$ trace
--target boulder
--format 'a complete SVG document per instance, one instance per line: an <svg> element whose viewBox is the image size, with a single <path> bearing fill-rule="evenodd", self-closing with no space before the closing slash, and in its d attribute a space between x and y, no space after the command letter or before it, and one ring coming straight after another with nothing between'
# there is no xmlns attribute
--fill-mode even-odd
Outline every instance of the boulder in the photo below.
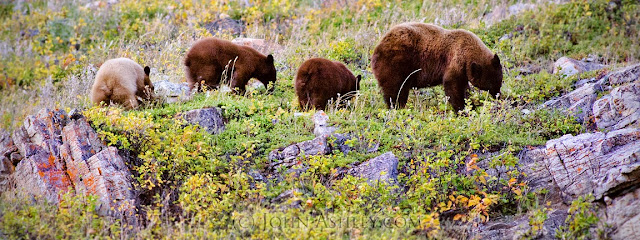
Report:
<svg viewBox="0 0 640 240"><path fill-rule="evenodd" d="M601 129L611 130L615 130L627 127L640 127L640 81L614 88L609 94L594 102L592 109L594 115L596 126Z"/></svg>
<svg viewBox="0 0 640 240"><path fill-rule="evenodd" d="M278 52L284 49L283 47L276 43L269 42L263 39L247 38L237 38L232 40L232 42L239 45L246 46L250 47L266 55Z"/></svg>
<svg viewBox="0 0 640 240"><path fill-rule="evenodd" d="M16 130L13 135L12 140L17 151L21 156L13 175L18 196L30 198L37 197L52 203L58 203L62 195L70 191L76 194L92 194L97 196L100 202L98 212L103 215L122 216L129 222L135 222L135 208L137 199L133 191L131 174L122 157L118 156L118 150L113 147L108 147L100 140L95 132L82 116L77 113L70 117L62 110L56 110L42 109L38 114L27 117L24 122L24 126Z"/></svg>
<svg viewBox="0 0 640 240"><path fill-rule="evenodd" d="M386 152L386 153L362 163L355 167L348 170L347 174L357 177L365 178L368 182L372 184L378 182L396 183L398 172L397 168L398 160L392 152Z"/></svg>
<svg viewBox="0 0 640 240"><path fill-rule="evenodd" d="M536 164L541 164L542 173L537 174L541 180L547 179L543 169L547 169L549 174L567 202L581 195L594 194L600 199L606 196L618 194L627 185L632 185L638 180L636 164L640 158L640 129L633 128L614 131L607 133L598 132L594 133L587 133L576 136L566 135L558 139L549 140L543 150L537 150L526 154L528 158L535 159Z"/></svg>
<svg viewBox="0 0 640 240"><path fill-rule="evenodd" d="M553 70L553 74L560 74L567 77L580 73L596 70L600 69L604 67L604 65L596 63L580 61L570 58L566 57L562 57L554 63Z"/></svg>
<svg viewBox="0 0 640 240"><path fill-rule="evenodd" d="M634 190L620 197L613 199L600 211L598 216L607 226L608 235L613 239L640 239L640 233L636 230L640 229L640 188L635 188Z"/></svg>
<svg viewBox="0 0 640 240"><path fill-rule="evenodd" d="M599 84L595 83L587 83L581 87L567 94L552 100L546 102L541 106L544 108L556 108L569 113L575 116L579 122L585 122L588 117L592 116L592 104L596 101L597 95L601 88Z"/></svg>
<svg viewBox="0 0 640 240"><path fill-rule="evenodd" d="M220 109L216 108L204 108L192 110L178 114L182 118L188 123L194 125L198 125L206 131L211 134L216 134L220 133L224 130L225 124Z"/></svg>
<svg viewBox="0 0 640 240"><path fill-rule="evenodd" d="M632 82L637 82L640 78L640 64L635 65L629 66L608 74L606 77L610 85L614 86Z"/></svg>
<svg viewBox="0 0 640 240"><path fill-rule="evenodd" d="M187 83L174 83L167 80L158 81L153 83L154 87L154 91L157 97L162 98L167 103L171 103L185 101L189 99L189 88Z"/></svg>

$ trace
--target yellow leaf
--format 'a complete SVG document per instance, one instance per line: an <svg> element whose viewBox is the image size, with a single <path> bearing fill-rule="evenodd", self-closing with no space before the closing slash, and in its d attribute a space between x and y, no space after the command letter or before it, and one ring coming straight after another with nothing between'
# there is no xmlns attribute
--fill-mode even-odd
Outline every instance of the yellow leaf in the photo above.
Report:
<svg viewBox="0 0 640 240"><path fill-rule="evenodd" d="M463 217L465 216L462 214L456 214L453 218L454 221L458 221L459 220Z"/></svg>
<svg viewBox="0 0 640 240"><path fill-rule="evenodd" d="M508 182L508 186L511 187L517 180L515 178L511 178Z"/></svg>

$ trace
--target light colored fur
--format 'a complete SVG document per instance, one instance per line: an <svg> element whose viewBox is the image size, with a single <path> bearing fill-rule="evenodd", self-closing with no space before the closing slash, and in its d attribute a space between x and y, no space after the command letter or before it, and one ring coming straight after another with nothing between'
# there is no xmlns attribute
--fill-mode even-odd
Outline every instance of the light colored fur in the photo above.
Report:
<svg viewBox="0 0 640 240"><path fill-rule="evenodd" d="M91 99L93 103L97 105L103 102L107 105L111 103L119 104L129 109L138 107L138 101L136 96L142 96L144 91L146 82L150 85L150 82L143 69L139 64L128 58L117 58L108 60L104 62L98 71L91 91Z"/></svg>

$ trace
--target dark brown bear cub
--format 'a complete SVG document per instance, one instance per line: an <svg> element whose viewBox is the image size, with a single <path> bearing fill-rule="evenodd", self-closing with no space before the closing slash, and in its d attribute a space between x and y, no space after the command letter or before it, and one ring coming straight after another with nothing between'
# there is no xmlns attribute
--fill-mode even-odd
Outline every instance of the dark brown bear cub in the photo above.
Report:
<svg viewBox="0 0 640 240"><path fill-rule="evenodd" d="M265 56L254 49L250 47L240 46L225 40L210 37L197 41L188 52L185 59L186 73L187 80L191 90L198 85L198 90L201 90L201 84L209 88L214 88L218 87L223 76L226 81L230 81L230 87L242 93L245 89L245 86L251 78L255 78L262 82L266 87L276 80L276 70L274 64L274 59L272 55Z"/></svg>
<svg viewBox="0 0 640 240"><path fill-rule="evenodd" d="M410 89L429 87L443 84L444 90L454 110L458 111L464 108L464 100L468 94L469 82L480 89L489 91L494 96L498 96L502 83L502 67L498 56L490 51L476 35L466 30L447 30L431 24L415 23L405 23L396 26L386 33L379 44L375 49L372 58L372 69L381 89L386 103L390 108L396 106L402 108L406 105Z"/></svg>
<svg viewBox="0 0 640 240"><path fill-rule="evenodd" d="M317 109L325 109L329 99L333 98L337 100L339 96L345 96L347 93L357 91L359 88L360 74L356 77L342 63L321 58L313 58L304 62L298 70L295 80L295 89L298 97L300 108L305 109L314 107Z"/></svg>

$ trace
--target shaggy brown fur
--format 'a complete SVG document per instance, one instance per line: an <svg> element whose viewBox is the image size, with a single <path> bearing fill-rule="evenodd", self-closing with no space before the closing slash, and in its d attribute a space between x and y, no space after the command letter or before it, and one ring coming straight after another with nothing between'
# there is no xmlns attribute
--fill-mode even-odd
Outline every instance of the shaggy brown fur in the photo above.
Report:
<svg viewBox="0 0 640 240"><path fill-rule="evenodd" d="M93 103L97 105L103 103L107 105L113 103L122 105L128 109L137 108L139 104L138 98L145 100L153 99L153 94L154 88L149 78L150 68L147 66L143 69L139 64L128 58L117 58L108 60L102 64L97 73L90 95Z"/></svg>
<svg viewBox="0 0 640 240"><path fill-rule="evenodd" d="M210 37L197 41L188 52L185 59L186 74L190 89L198 86L198 90L201 90L200 85L202 84L210 88L218 88L224 72L224 79L231 79L230 86L231 88L240 92L244 92L245 86L251 78L255 78L262 82L267 88L271 82L276 82L276 70L274 64L274 60L272 55L266 56L252 48L238 45L225 40Z"/></svg>
<svg viewBox="0 0 640 240"><path fill-rule="evenodd" d="M375 49L372 58L372 67L388 107L405 107L410 89L429 87L443 84L445 93L449 98L449 102L456 111L464 109L464 100L468 94L469 82L480 89L489 91L494 96L498 96L502 83L502 67L498 56L490 51L477 36L467 30L447 30L431 24L415 23L404 23L394 27L384 36L379 44Z"/></svg>
<svg viewBox="0 0 640 240"><path fill-rule="evenodd" d="M325 109L328 101L332 98L336 99L340 96L345 96L347 93L357 91L359 88L360 74L356 77L342 63L321 58L313 58L304 62L297 71L295 82L295 88L298 98L300 106L302 109L313 107L317 109Z"/></svg>

